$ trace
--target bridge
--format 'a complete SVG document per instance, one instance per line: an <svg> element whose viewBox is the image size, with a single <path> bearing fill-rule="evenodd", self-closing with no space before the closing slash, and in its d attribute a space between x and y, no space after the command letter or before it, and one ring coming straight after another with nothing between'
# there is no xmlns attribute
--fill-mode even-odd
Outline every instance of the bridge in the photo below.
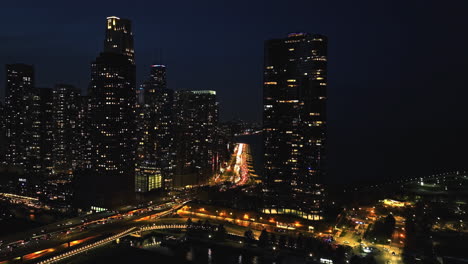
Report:
<svg viewBox="0 0 468 264"><path fill-rule="evenodd" d="M10 246L10 240L13 240L13 244L22 243L23 246L15 247L15 251L10 250L7 254L2 252L4 259L0 260L0 264L25 263L54 263L89 250L109 243L125 236L139 234L143 231L155 229L186 228L186 225L152 225L144 224L143 221L162 218L181 208L187 201L176 203L171 202L160 205L150 205L136 209L132 209L125 213L113 212L104 216L100 215L95 219L90 220L81 218L64 220L57 224L50 225L41 229L28 231L21 235L8 239L9 244L3 243ZM89 236L83 239L71 241L65 237L70 233L89 232ZM112 233L96 241L96 232L102 234L102 232L106 233L110 232ZM25 239L30 239L36 241L37 243L24 244ZM89 244L82 243L92 239L96 242ZM39 237L49 235L49 238L36 238L39 231ZM4 193L0 193L0 197L8 197ZM2 249L6 253L8 249L5 245ZM111 222L111 226L103 225ZM29 197L17 197L23 199ZM47 232L43 231L47 228ZM56 243L54 247L52 243ZM89 231L82 231L85 229Z"/></svg>
<svg viewBox="0 0 468 264"><path fill-rule="evenodd" d="M141 234L141 232L149 231L153 230L170 229L183 229L187 228L187 224L168 224L164 225L152 225L139 227L133 227L126 230L110 237L105 238L95 242L78 248L61 254L36 263L39 264L45 264L56 263L64 260L73 256L77 255L104 245L130 235L137 234Z"/></svg>
<svg viewBox="0 0 468 264"><path fill-rule="evenodd" d="M56 263L62 261L66 259L85 252L110 243L117 240L127 236L132 235L141 236L141 233L154 230L177 229L187 229L189 225L185 224L169 224L157 225L153 224L140 227L133 227L119 233L110 237L105 238L98 241L78 248L44 260L36 263L39 264L47 264ZM227 232L228 235L235 236L240 238L243 237L233 233Z"/></svg>

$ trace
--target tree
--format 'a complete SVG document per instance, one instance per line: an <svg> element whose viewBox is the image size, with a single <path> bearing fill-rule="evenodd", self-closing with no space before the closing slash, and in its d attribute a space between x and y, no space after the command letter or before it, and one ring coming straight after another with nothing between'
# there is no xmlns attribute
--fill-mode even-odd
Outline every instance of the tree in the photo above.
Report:
<svg viewBox="0 0 468 264"><path fill-rule="evenodd" d="M258 242L260 247L264 247L268 246L269 240L269 235L267 231L265 230L267 229L263 229L259 237L259 242Z"/></svg>
<svg viewBox="0 0 468 264"><path fill-rule="evenodd" d="M396 221L393 215L392 214L388 214L384 221L384 233L387 239L391 237L394 230L395 229Z"/></svg>
<svg viewBox="0 0 468 264"><path fill-rule="evenodd" d="M186 222L187 227L190 228L191 228L193 223L191 218L189 217Z"/></svg>
<svg viewBox="0 0 468 264"><path fill-rule="evenodd" d="M274 233L271 233L270 235L269 242L270 240L270 244L275 245L277 241L276 242L276 237Z"/></svg>
<svg viewBox="0 0 468 264"><path fill-rule="evenodd" d="M206 230L210 230L211 229L211 225L208 220L206 220L203 225L203 229Z"/></svg>
<svg viewBox="0 0 468 264"><path fill-rule="evenodd" d="M253 233L252 230L248 229L248 230L244 232L244 234L245 242L250 244L251 243L255 241L255 238Z"/></svg>
<svg viewBox="0 0 468 264"><path fill-rule="evenodd" d="M284 248L286 245L286 236L284 235L280 235L278 240L278 244L279 248Z"/></svg>
<svg viewBox="0 0 468 264"><path fill-rule="evenodd" d="M362 263L361 260L361 258L359 256L355 255L354 254L351 258L349 263L352 264L358 264Z"/></svg>
<svg viewBox="0 0 468 264"><path fill-rule="evenodd" d="M215 238L216 239L221 241L225 239L227 234L227 232L223 225L224 224L219 224L214 236Z"/></svg>
<svg viewBox="0 0 468 264"><path fill-rule="evenodd" d="M346 249L345 247L340 245L341 246L338 246L335 250L335 256L338 261L336 262L341 262L345 259Z"/></svg>
<svg viewBox="0 0 468 264"><path fill-rule="evenodd" d="M291 248L295 248L297 244L297 238L293 236L288 236L287 239L286 244L287 242L286 246Z"/></svg>
<svg viewBox="0 0 468 264"><path fill-rule="evenodd" d="M304 237L302 233L299 233L297 239L296 244L298 249L302 249L304 246Z"/></svg>

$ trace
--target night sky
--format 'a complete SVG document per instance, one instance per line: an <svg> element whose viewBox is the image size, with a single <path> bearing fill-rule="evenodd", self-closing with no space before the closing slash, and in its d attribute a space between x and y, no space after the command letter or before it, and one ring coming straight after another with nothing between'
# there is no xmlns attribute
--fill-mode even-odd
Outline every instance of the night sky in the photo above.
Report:
<svg viewBox="0 0 468 264"><path fill-rule="evenodd" d="M307 32L324 34L329 37L329 162L330 182L349 182L364 179L380 180L392 177L421 176L434 172L468 168L468 99L468 0L440 1L407 0L379 1L374 0L336 1L293 0L275 1L99 1L90 1L21 1L21 6L12 6L3 2L0 11L0 66L5 73L4 64L21 62L35 65L37 87L51 87L56 83L70 83L86 91L90 76L90 63L102 49L106 17L113 15L132 20L136 53L138 84L147 78L149 64L161 62L159 54L162 49L162 63L168 64L168 86L174 89L212 89L218 91L223 119L240 118L253 121L261 121L262 90L263 41L270 38L284 37L288 32ZM4 72L0 77L0 83L5 84ZM4 95L4 85L0 85L2 99Z"/></svg>

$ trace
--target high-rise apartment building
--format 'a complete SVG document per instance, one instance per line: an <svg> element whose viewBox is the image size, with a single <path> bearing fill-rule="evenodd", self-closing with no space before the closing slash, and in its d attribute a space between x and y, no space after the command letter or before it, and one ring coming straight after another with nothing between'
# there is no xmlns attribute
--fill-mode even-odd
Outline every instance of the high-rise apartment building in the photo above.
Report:
<svg viewBox="0 0 468 264"><path fill-rule="evenodd" d="M54 136L52 157L53 163L53 170L54 174L72 174L77 165L79 158L79 123L80 91L72 85L62 84L57 84L53 90L53 138Z"/></svg>
<svg viewBox="0 0 468 264"><path fill-rule="evenodd" d="M38 114L39 98L34 89L34 70L32 65L20 64L8 64L6 67L6 103L5 107L6 115L6 131L7 145L6 162L11 165L16 166L22 169L27 173L37 173L40 169L39 161L40 159L40 137L38 134L39 126Z"/></svg>
<svg viewBox="0 0 468 264"><path fill-rule="evenodd" d="M78 141L79 141L77 150L78 152L77 157L76 168L81 170L84 169L91 168L91 144L90 133L91 129L90 127L91 123L90 118L90 101L88 96L80 96L78 99L78 106L77 125Z"/></svg>
<svg viewBox="0 0 468 264"><path fill-rule="evenodd" d="M152 171L157 171L162 176L163 186L166 190L172 188L172 181L174 166L174 155L173 143L174 139L173 122L174 115L173 114L174 91L167 88L166 73L166 69L165 65L152 65L150 70L150 79L142 85L142 102L138 110L139 114L138 123L138 134L139 140L137 154L138 166L142 166L142 168L137 168L137 173L135 181L135 192L145 192L151 190L144 187L153 175L142 172L148 171L149 163L154 168Z"/></svg>
<svg viewBox="0 0 468 264"><path fill-rule="evenodd" d="M43 176L51 176L53 169L53 163L52 159L54 139L54 125L53 102L53 89L49 88L38 88L36 90L40 98L40 134L41 143L40 145L42 165Z"/></svg>
<svg viewBox="0 0 468 264"><path fill-rule="evenodd" d="M287 194L296 197L297 205L294 211L302 217L309 219L316 220L320 218L321 210L320 205L323 198L323 192L319 179L325 175L326 118L327 80L327 38L321 35L313 35L305 33L291 33L286 38L269 40L265 42L264 81L264 153L265 157L264 172L270 190L277 194ZM285 199L279 195L278 200ZM275 204L281 209L281 205Z"/></svg>
<svg viewBox="0 0 468 264"><path fill-rule="evenodd" d="M205 184L208 180L218 168L219 164L217 137L218 115L218 104L216 101L216 92L209 90L202 90L200 91L177 91L175 94L175 105L174 109L175 117L175 125L174 129L175 133L175 154L176 152L174 183L174 187L183 187L187 185Z"/></svg>
<svg viewBox="0 0 468 264"><path fill-rule="evenodd" d="M104 205L108 202L123 203L124 193L128 194L129 189L133 191L135 167L135 142L134 138L135 132L135 67L124 55L115 53L102 53L92 64L91 83L89 91L90 109L89 117L90 121L91 160L98 184L107 192L111 191L116 196L110 195L102 197Z"/></svg>
<svg viewBox="0 0 468 264"><path fill-rule="evenodd" d="M1 101L0 104L0 164L4 162L5 162L6 150L7 145L6 136L6 128L5 130L6 124L6 114L4 106Z"/></svg>

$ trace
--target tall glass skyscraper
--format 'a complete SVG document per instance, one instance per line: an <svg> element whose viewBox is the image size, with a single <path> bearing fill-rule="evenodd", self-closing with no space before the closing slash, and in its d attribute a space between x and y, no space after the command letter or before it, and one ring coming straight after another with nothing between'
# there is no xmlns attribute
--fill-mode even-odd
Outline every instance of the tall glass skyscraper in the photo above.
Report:
<svg viewBox="0 0 468 264"><path fill-rule="evenodd" d="M94 175L92 181L96 189L95 206L104 207L111 207L130 202L134 189L136 142L135 134L136 130L136 121L135 107L136 103L135 90L135 68L133 56L133 40L130 21L113 17L107 18L106 35L104 50L91 65L91 81L88 94L89 98L89 130L91 161L91 169Z"/></svg>
<svg viewBox="0 0 468 264"><path fill-rule="evenodd" d="M264 77L264 117L263 121L265 166L264 171L268 188L273 193L278 194L276 203L284 198L281 194L294 196L298 206L294 210L301 212L303 218L316 220L321 214L321 201L323 197L323 191L320 184L320 180L325 174L326 119L327 55L327 40L325 36L302 33L292 33L285 38L268 40L265 44Z"/></svg>

